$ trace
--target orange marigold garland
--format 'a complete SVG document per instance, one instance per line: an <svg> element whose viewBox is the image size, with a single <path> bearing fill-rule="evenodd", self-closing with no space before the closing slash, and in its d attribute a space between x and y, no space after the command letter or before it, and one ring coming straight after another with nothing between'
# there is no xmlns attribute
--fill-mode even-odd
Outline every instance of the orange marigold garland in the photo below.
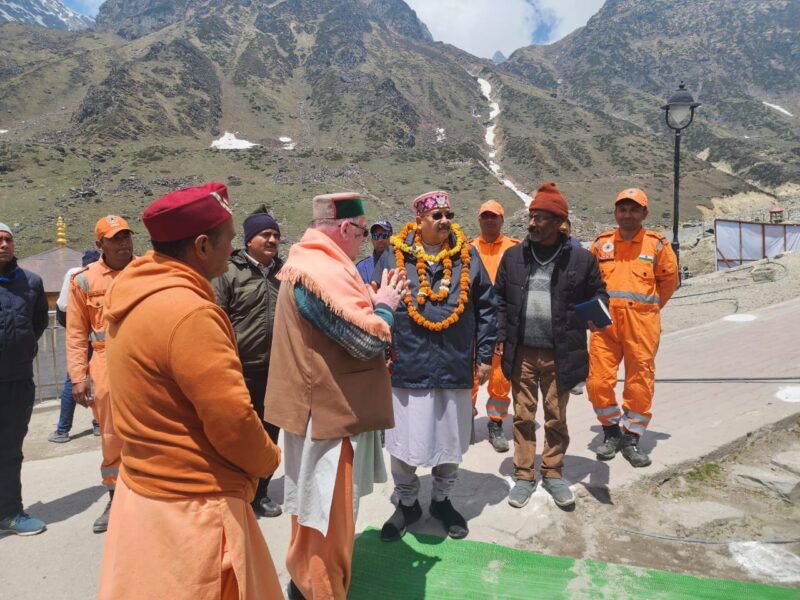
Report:
<svg viewBox="0 0 800 600"><path fill-rule="evenodd" d="M458 225L453 224L452 228L457 240L455 246L451 249L448 238L443 244L441 252L435 256L425 253L418 225L412 222L407 224L401 232L391 238L391 242L395 250L397 268L405 269L405 252L416 256L416 266L420 284L417 300L418 306L423 306L427 300L438 302L445 301L449 296L452 279L452 257L459 253L461 260L460 292L458 303L452 313L442 321L433 322L422 316L414 305L410 290L406 292L403 299L407 307L409 315L414 322L428 330L440 332L455 324L464 310L467 302L470 283L469 267L470 263L470 246L465 236ZM427 262L439 262L443 263L444 272L438 293L434 292L427 276ZM404 242L412 231L415 232L413 249Z"/></svg>

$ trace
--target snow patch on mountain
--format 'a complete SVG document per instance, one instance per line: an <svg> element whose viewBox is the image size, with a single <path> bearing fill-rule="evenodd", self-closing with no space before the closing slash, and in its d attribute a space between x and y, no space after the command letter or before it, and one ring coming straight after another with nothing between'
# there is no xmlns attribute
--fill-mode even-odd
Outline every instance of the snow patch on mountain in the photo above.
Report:
<svg viewBox="0 0 800 600"><path fill-rule="evenodd" d="M235 134L226 131L223 136L211 143L211 148L214 148L222 150L235 150L248 149L259 145L248 141L237 138Z"/></svg>
<svg viewBox="0 0 800 600"><path fill-rule="evenodd" d="M787 116L792 117L793 117L793 114L784 108L778 105L766 102L767 101L762 101L762 104L779 112Z"/></svg>
<svg viewBox="0 0 800 600"><path fill-rule="evenodd" d="M0 0L0 22L8 21L57 29L68 30L78 30L85 29L94 25L94 20L71 9L58 0Z"/></svg>

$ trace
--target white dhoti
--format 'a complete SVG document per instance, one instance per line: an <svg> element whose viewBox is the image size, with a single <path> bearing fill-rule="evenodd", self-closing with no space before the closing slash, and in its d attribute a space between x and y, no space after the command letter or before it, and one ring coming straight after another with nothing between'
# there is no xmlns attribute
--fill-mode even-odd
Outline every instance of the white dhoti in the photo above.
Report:
<svg viewBox="0 0 800 600"><path fill-rule="evenodd" d="M459 465L470 443L472 428L471 389L424 389L392 388L395 428L386 431L386 449L392 457L391 467L397 499L409 507L416 501L419 491L419 481L416 471L416 467L432 467L433 485L433 499L440 501L449 496L457 480Z"/></svg>

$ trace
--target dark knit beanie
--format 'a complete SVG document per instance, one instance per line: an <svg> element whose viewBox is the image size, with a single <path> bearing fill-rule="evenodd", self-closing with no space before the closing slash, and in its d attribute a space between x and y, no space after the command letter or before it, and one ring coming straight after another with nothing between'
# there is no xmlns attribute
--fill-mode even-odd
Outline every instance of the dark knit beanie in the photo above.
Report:
<svg viewBox="0 0 800 600"><path fill-rule="evenodd" d="M82 256L82 266L86 267L94 262L98 261L100 257L100 252L94 249L87 249Z"/></svg>
<svg viewBox="0 0 800 600"><path fill-rule="evenodd" d="M280 235L280 229L276 220L268 214L266 205L263 204L254 211L245 220L243 225L244 229L245 245L256 235L261 231L268 229L275 229Z"/></svg>
<svg viewBox="0 0 800 600"><path fill-rule="evenodd" d="M555 182L547 182L538 189L533 199L528 208L529 211L538 210L548 212L563 219L567 219L569 211L567 201L558 189Z"/></svg>

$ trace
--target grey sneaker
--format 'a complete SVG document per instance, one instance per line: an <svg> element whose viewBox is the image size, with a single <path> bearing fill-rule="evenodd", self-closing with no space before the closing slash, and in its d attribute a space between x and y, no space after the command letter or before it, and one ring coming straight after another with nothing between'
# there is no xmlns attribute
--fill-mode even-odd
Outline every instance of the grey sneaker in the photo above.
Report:
<svg viewBox="0 0 800 600"><path fill-rule="evenodd" d="M651 460L647 454L638 448L639 436L626 431L623 437L622 446L622 452L623 456L633 467L638 468L649 466L651 464Z"/></svg>
<svg viewBox="0 0 800 600"><path fill-rule="evenodd" d="M501 453L507 452L509 449L509 445L503 433L502 422L490 420L487 425L489 436L489 441L496 452Z"/></svg>
<svg viewBox="0 0 800 600"><path fill-rule="evenodd" d="M517 479L514 487L510 492L508 498L508 503L512 506L518 508L524 507L529 501L536 488L536 481L529 481Z"/></svg>
<svg viewBox="0 0 800 600"><path fill-rule="evenodd" d="M112 502L109 501L106 506L103 513L95 521L93 525L93 533L103 533L107 531L109 520L111 506Z"/></svg>
<svg viewBox="0 0 800 600"><path fill-rule="evenodd" d="M562 478L543 478L542 484L544 488L552 497L555 503L560 507L565 507L574 505L575 499L567 481Z"/></svg>
<svg viewBox="0 0 800 600"><path fill-rule="evenodd" d="M93 435L97 437L101 436L100 424L93 424Z"/></svg>
<svg viewBox="0 0 800 600"><path fill-rule="evenodd" d="M69 434L64 432L55 431L48 435L48 441L55 443L62 443L69 442L70 438Z"/></svg>
<svg viewBox="0 0 800 600"><path fill-rule="evenodd" d="M618 424L611 426L603 426L604 434L604 442L596 449L596 456L598 460L609 460L613 459L622 446L622 433Z"/></svg>

